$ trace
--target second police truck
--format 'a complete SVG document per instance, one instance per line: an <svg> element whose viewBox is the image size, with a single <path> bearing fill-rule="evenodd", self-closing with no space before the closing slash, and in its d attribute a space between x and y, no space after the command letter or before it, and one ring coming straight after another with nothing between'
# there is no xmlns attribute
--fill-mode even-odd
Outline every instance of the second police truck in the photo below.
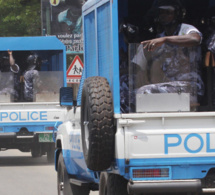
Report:
<svg viewBox="0 0 215 195"><path fill-rule="evenodd" d="M66 78L64 74L66 74L66 55L65 46L55 37L49 36L51 37L4 37L0 38L1 45L0 50L1 67L0 74L0 150L17 149L23 152L31 152L32 157L39 157L46 154L48 161L51 162L54 160L54 147L53 132L62 121L67 110L59 105L59 91L60 87L66 86ZM11 66L8 62L9 58L8 52L12 52L15 63L18 68L19 69L14 72L3 66Z"/></svg>

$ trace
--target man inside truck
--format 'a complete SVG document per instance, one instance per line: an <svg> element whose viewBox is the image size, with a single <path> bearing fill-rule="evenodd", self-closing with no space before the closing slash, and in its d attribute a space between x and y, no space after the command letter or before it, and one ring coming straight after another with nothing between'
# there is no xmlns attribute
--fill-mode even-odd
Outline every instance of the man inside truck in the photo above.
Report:
<svg viewBox="0 0 215 195"><path fill-rule="evenodd" d="M12 51L8 50L7 52L3 52L0 59L0 67L1 79L0 94L3 93L7 93L11 94L15 97L13 98L18 98L18 92L15 87L19 85L19 80L17 74L18 73L20 69L18 65L15 62ZM4 73L15 73L13 74L6 74Z"/></svg>
<svg viewBox="0 0 215 195"><path fill-rule="evenodd" d="M202 96L204 92L204 86L198 70L201 63L201 51L200 46L202 39L202 34L198 29L191 25L182 23L183 13L183 8L181 2L176 0L159 0L161 1L156 1L154 9L158 13L158 17L160 28L160 32L155 39L147 40L140 42L143 46L143 50L137 54L138 61L146 62L147 63L138 64L141 69L150 69L149 84L142 87L136 93L182 93L180 92L190 93L190 105L198 103L198 97Z"/></svg>
<svg viewBox="0 0 215 195"><path fill-rule="evenodd" d="M26 60L27 66L25 70L24 71L22 79L24 83L24 97L26 101L33 101L33 97L41 83L39 75L39 73L41 66L42 62L41 59L36 53L32 52L33 53L30 53Z"/></svg>

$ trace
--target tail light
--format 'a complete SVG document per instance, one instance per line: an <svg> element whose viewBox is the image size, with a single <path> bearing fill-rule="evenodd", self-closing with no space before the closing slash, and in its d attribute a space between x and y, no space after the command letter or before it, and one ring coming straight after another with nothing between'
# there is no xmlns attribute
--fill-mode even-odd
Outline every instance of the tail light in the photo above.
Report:
<svg viewBox="0 0 215 195"><path fill-rule="evenodd" d="M45 127L45 130L50 130L51 131L52 130L53 132L54 128L53 126L49 127Z"/></svg>
<svg viewBox="0 0 215 195"><path fill-rule="evenodd" d="M168 178L169 176L169 168L151 168L147 169L133 169L133 178Z"/></svg>

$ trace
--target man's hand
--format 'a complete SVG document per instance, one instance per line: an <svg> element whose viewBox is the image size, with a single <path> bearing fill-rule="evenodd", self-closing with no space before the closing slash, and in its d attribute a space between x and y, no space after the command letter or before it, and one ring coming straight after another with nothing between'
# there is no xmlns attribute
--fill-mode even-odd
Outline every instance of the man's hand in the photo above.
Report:
<svg viewBox="0 0 215 195"><path fill-rule="evenodd" d="M8 48L8 55L12 55L12 50L11 52Z"/></svg>
<svg viewBox="0 0 215 195"><path fill-rule="evenodd" d="M18 72L19 70L19 68L15 65L15 61L12 54L12 50L11 52L8 48L9 62L9 63L14 72Z"/></svg>
<svg viewBox="0 0 215 195"><path fill-rule="evenodd" d="M197 33L195 32L184 35L176 36L167 36L154 39L150 40L147 40L140 43L144 45L143 48L148 50L149 51L153 51L157 48L161 46L165 43L182 47L191 47L198 46L201 42L201 36Z"/></svg>
<svg viewBox="0 0 215 195"><path fill-rule="evenodd" d="M148 50L149 51L153 51L157 48L162 46L165 42L165 37L160 37L162 38L151 39L153 40L147 40L140 43L143 44L143 48Z"/></svg>
<svg viewBox="0 0 215 195"><path fill-rule="evenodd" d="M24 76L20 76L20 83L24 82Z"/></svg>

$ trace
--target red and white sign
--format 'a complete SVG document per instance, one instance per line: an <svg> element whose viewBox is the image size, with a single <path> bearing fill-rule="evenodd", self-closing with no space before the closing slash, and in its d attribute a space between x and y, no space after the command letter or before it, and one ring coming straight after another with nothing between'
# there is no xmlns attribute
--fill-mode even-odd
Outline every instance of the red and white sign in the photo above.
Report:
<svg viewBox="0 0 215 195"><path fill-rule="evenodd" d="M83 63L78 55L77 54L69 67L67 71L67 83L80 83L81 75L82 77L83 67Z"/></svg>

